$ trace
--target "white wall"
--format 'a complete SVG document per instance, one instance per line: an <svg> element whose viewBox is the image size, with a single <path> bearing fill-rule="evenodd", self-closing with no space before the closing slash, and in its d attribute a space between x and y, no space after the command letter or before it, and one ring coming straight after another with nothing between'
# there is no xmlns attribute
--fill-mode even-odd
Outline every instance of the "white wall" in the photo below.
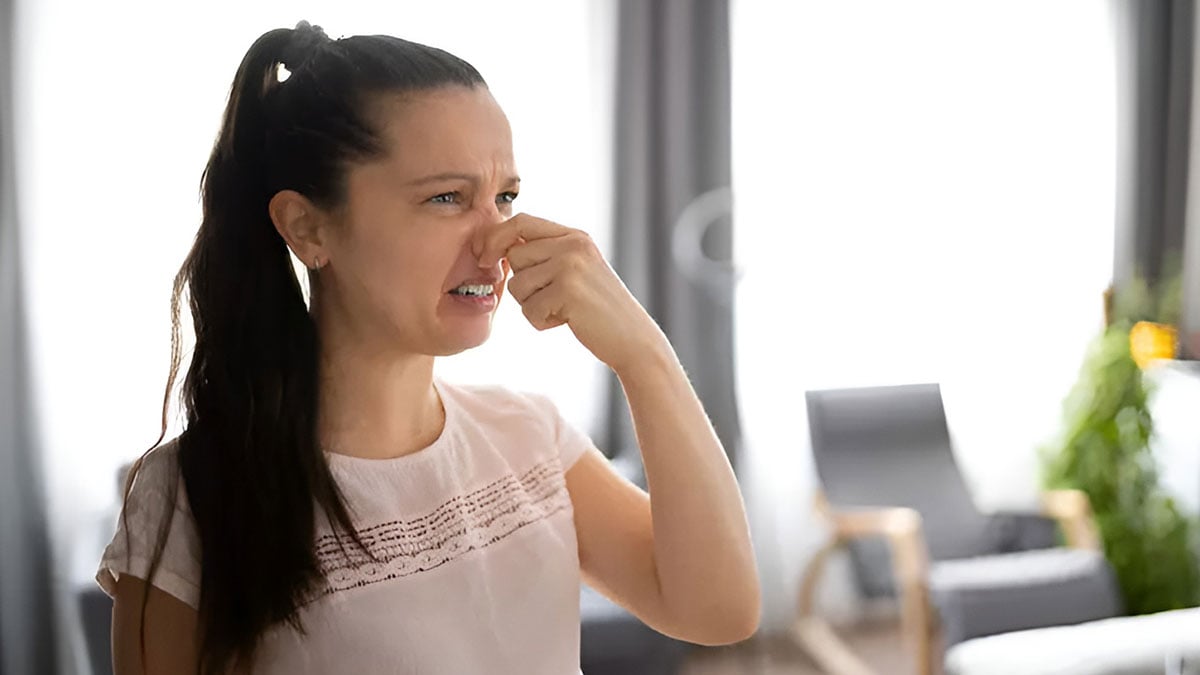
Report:
<svg viewBox="0 0 1200 675"><path fill-rule="evenodd" d="M86 573L93 552L75 539L94 528L114 501L116 467L140 454L156 438L169 354L168 303L172 279L199 224L198 185L236 67L253 40L267 30L309 19L334 37L359 33L388 33L448 49L476 65L511 118L523 187L519 209L590 231L607 248L610 210L611 5L600 1L527 0L502 6L483 0L378 3L365 0L174 3L148 0L38 0L19 3L17 85L21 215L25 226L37 401L49 473L50 513L63 586ZM538 335L510 302L498 316L493 340L483 348L440 364L441 374L454 380L496 382L552 394L569 418L588 430L599 423L601 370L565 329Z"/></svg>
<svg viewBox="0 0 1200 675"><path fill-rule="evenodd" d="M1101 297L1112 267L1115 129L1112 38L1106 4L1092 0L973 2L927 0L854 2L736 0L733 7L734 179L737 256L748 272L738 295L738 358L747 437L752 515L768 584L767 625L781 627L792 616L798 572L825 534L809 508L813 487L803 410L805 389L940 380L962 467L982 507L1032 506L1037 488L1036 447L1056 429L1062 400L1102 319ZM852 614L854 597L844 573L827 583L828 612Z"/></svg>

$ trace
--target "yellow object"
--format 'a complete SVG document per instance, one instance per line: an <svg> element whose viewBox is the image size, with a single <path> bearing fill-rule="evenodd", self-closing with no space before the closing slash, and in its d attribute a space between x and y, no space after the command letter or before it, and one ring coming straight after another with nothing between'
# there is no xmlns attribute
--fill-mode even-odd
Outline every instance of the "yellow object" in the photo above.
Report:
<svg viewBox="0 0 1200 675"><path fill-rule="evenodd" d="M1138 366L1143 369L1153 361L1163 359L1172 359L1176 356L1178 340L1178 330L1173 326L1151 322L1142 321L1135 324L1130 331L1130 348L1132 357Z"/></svg>

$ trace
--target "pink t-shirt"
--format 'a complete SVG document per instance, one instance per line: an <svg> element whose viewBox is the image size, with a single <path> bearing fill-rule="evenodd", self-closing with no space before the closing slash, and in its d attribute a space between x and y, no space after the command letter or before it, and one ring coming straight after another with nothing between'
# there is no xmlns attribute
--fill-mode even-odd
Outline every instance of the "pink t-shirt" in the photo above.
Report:
<svg viewBox="0 0 1200 675"><path fill-rule="evenodd" d="M549 399L493 387L462 387L436 381L446 413L445 428L433 445L411 455L383 461L333 454L326 455L364 543L382 562L347 560L327 527L320 527L315 545L327 582L323 593L299 612L308 635L304 637L286 625L269 630L257 655L255 673L296 675L306 673L576 675L579 671L579 608L580 574L572 506L563 473L593 444L563 420ZM200 547L175 459L177 445L172 442L150 453L132 489L128 508L130 548L121 523L100 564L97 580L111 596L120 573L145 578L157 526L165 512L167 480L179 480L175 516L153 584L195 608L199 602Z"/></svg>

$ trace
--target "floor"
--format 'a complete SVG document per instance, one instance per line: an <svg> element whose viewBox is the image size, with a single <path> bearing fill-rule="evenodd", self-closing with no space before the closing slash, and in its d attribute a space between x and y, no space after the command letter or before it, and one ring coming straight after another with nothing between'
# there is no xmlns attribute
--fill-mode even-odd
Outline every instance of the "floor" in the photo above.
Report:
<svg viewBox="0 0 1200 675"><path fill-rule="evenodd" d="M679 675L824 675L803 652L784 636L756 638L741 644L728 647L699 649L690 656ZM841 634L851 648L869 665L882 675L907 675L898 624L891 622L877 622L856 627Z"/></svg>

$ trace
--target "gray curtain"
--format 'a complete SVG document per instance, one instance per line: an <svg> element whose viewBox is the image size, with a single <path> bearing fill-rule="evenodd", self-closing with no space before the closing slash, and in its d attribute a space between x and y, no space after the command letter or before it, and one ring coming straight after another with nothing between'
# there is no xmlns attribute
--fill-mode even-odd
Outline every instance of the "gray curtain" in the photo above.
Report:
<svg viewBox="0 0 1200 675"><path fill-rule="evenodd" d="M26 350L26 317L22 301L22 278L15 193L13 101L13 21L15 0L0 0L0 187L0 675L42 675L56 672L49 546L42 481L31 420L28 356Z"/></svg>
<svg viewBox="0 0 1200 675"><path fill-rule="evenodd" d="M732 236L729 213L730 157L730 73L728 0L621 0L618 4L614 208L614 268L671 339L729 454L736 460L739 426L734 387ZM605 451L616 456L637 449L620 384L612 380Z"/></svg>
<svg viewBox="0 0 1200 675"><path fill-rule="evenodd" d="M1189 197L1189 167L1191 155L1195 0L1156 0L1138 1L1114 0L1113 6L1117 57L1118 129L1116 228L1114 283L1119 289L1138 273L1153 281L1159 279L1166 265L1177 264L1183 253Z"/></svg>

